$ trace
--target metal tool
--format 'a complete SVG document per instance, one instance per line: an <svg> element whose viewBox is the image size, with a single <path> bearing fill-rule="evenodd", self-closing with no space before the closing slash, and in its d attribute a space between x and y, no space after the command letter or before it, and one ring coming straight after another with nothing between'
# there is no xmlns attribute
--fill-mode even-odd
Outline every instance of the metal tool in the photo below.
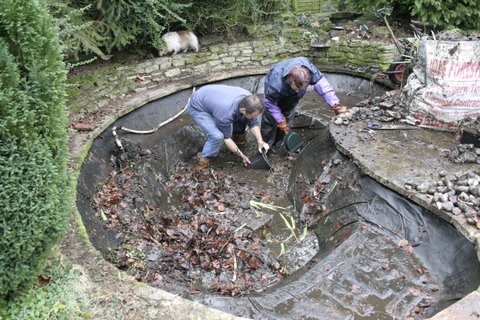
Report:
<svg viewBox="0 0 480 320"><path fill-rule="evenodd" d="M385 125L378 121L372 120L374 121L368 121L365 129L378 130L413 130L420 129L419 127L410 125L393 125L389 124Z"/></svg>

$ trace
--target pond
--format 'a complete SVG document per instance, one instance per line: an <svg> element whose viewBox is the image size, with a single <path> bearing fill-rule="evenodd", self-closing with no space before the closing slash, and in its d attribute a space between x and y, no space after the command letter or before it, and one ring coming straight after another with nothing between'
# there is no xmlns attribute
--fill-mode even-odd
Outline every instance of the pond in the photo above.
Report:
<svg viewBox="0 0 480 320"><path fill-rule="evenodd" d="M242 167L240 161L224 150L208 170L193 171L193 158L203 145L204 135L187 113L181 113L192 90L183 91L150 103L121 118L96 138L82 167L78 185L77 205L92 243L108 260L140 281L233 314L255 319L401 319L410 316L420 319L429 317L477 288L480 268L473 245L449 224L362 174L352 161L337 151L329 134L328 125L333 114L313 91L309 91L301 102L292 129L302 135L305 144L298 152L290 153L277 146L267 157L274 170L257 170ZM359 101L385 93L386 89L379 85L360 78L336 74L326 74L344 104L353 106ZM262 76L251 76L221 81L262 94ZM164 122L169 122L149 134L131 133L128 129L144 131ZM253 160L258 158L254 144L248 143L245 151ZM246 139L251 143L254 138L249 134Z"/></svg>

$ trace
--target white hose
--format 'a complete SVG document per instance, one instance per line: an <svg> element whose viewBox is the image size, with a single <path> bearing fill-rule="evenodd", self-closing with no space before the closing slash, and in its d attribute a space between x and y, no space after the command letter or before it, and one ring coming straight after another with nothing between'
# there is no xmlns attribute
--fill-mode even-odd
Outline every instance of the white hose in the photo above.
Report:
<svg viewBox="0 0 480 320"><path fill-rule="evenodd" d="M185 106L182 110L173 116L166 120L161 123L152 129L150 130L136 130L127 128L122 126L120 129L121 129L128 132L138 134L148 134L152 133L156 131L163 126L179 117L182 113L184 113L188 106L190 99L190 97L189 97ZM196 90L195 86L192 91L192 95Z"/></svg>

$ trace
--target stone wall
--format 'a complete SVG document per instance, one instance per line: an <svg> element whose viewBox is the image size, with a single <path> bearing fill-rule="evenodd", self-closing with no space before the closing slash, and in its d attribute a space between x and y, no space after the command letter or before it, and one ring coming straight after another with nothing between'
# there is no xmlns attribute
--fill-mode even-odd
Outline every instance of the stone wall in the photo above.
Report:
<svg viewBox="0 0 480 320"><path fill-rule="evenodd" d="M385 70L395 54L395 46L365 41L348 40L332 41L328 35L331 24L324 14L315 18L309 17L307 26L304 21L286 19L282 28L278 31L278 26L266 25L249 31L256 34L256 39L232 43L220 43L206 44L200 37L201 50L197 53L184 53L171 56L158 57L141 61L108 62L103 66L74 74L69 77L69 110L74 114L80 112L93 112L100 109L107 104L126 95L153 89L177 81L191 81L192 86L207 82L211 73L225 72L225 78L241 70L245 73L258 74L265 73L272 64L286 58L297 56L310 57L320 70L328 71L337 70L344 72L354 69L361 70L360 75L367 77L380 70Z"/></svg>

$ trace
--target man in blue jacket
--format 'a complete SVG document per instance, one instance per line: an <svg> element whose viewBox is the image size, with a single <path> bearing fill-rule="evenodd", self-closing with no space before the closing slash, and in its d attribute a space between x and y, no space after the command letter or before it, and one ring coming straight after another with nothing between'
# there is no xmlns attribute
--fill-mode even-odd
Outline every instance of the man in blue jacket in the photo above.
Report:
<svg viewBox="0 0 480 320"><path fill-rule="evenodd" d="M262 117L262 126L261 131L263 139L271 146L283 140L284 135L289 132L289 126L293 120L296 107L299 101L305 94L309 85L314 85L314 89L326 102L336 114L344 113L348 111L347 107L341 105L339 100L332 86L317 68L305 57L296 57L279 62L273 65L267 74L265 81L265 97L263 102L266 109Z"/></svg>
<svg viewBox="0 0 480 320"><path fill-rule="evenodd" d="M206 169L210 163L210 159L216 157L224 143L229 150L240 157L245 166L251 163L248 157L242 153L237 145L232 138L232 135L244 134L247 125L248 125L258 144L258 150L269 150L269 145L263 141L260 130L260 121L258 116L263 112L264 108L259 97L242 88L238 87L223 85L205 85L198 90L192 95L188 104L188 110L195 121L207 134L207 140L197 161L196 170Z"/></svg>

